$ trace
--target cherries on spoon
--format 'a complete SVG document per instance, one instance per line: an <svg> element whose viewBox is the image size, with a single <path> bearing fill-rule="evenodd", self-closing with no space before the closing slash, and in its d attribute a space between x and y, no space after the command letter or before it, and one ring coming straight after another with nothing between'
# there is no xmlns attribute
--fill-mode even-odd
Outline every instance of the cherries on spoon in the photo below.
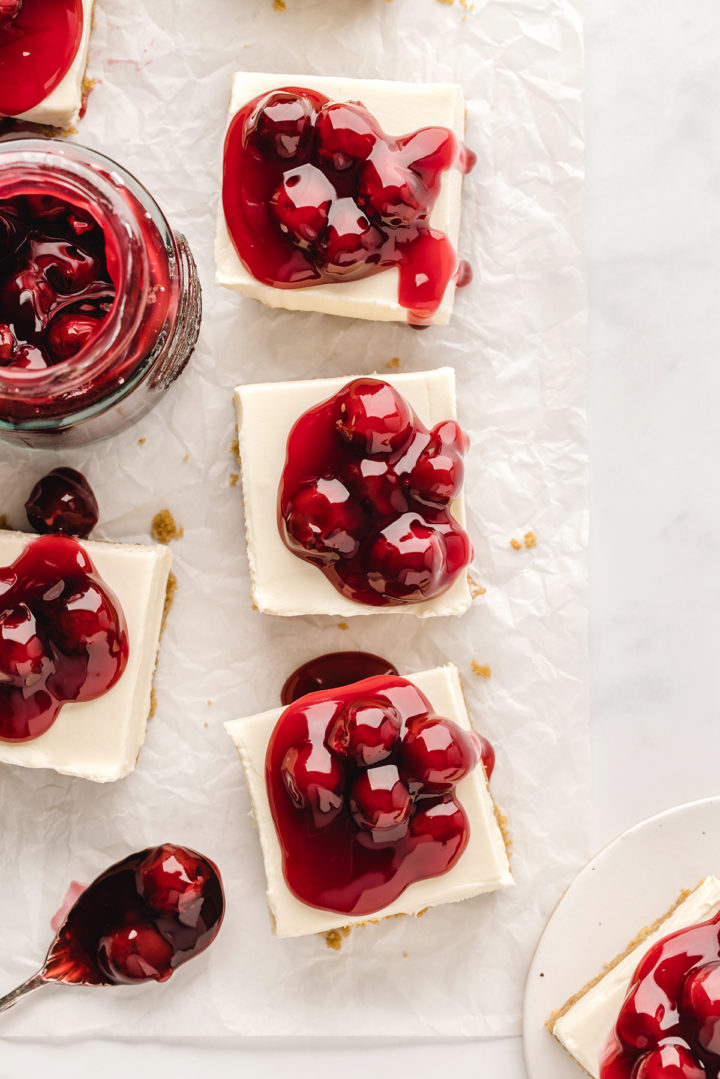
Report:
<svg viewBox="0 0 720 1079"><path fill-rule="evenodd" d="M153 980L166 981L178 967L203 951L214 941L223 920L225 903L222 882L217 868L209 859L185 847L168 843L136 852L111 866L83 891L64 920L39 971L0 1000L0 1012L12 1007L20 998L48 984L100 986L137 984Z"/></svg>

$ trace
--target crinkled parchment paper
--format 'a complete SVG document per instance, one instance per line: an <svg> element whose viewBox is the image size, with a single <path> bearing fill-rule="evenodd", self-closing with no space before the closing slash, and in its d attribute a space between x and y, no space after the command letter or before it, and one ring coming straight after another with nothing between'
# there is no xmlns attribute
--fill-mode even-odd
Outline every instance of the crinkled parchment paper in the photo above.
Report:
<svg viewBox="0 0 720 1079"><path fill-rule="evenodd" d="M85 882L128 851L168 839L199 848L221 864L229 907L219 942L163 986L108 990L48 989L1 1018L0 1037L298 1035L507 1035L519 1032L524 975L543 922L586 855L590 803L586 687L586 549L585 292L582 241L581 25L575 0L288 0L281 11L269 0L142 0L98 0L89 72L98 78L78 139L118 159L146 183L196 252L205 291L205 317L198 349L182 380L141 424L109 442L63 455L0 448L0 507L14 527L25 527L22 504L32 482L53 464L67 463L87 472L102 505L98 538L146 542L153 513L168 506L185 532L173 545L179 587L163 642L156 682L158 705L136 773L107 787L44 772L3 767L0 771L0 987L9 989L36 968L50 940L50 921L72 877ZM241 767L221 722L275 706L285 675L311 655L342 647L384 652L404 674L451 660L460 666L475 724L498 749L494 794L510 817L516 889L355 931L337 954L319 938L279 941L271 936L265 905L263 870ZM231 74L239 67L462 83L468 104L467 143L478 152L478 166L465 183L461 254L475 266L475 281L458 296L452 326L425 331L308 314L274 312L214 287L212 253L223 134ZM472 439L467 487L476 580L486 589L463 619L385 621L381 615L353 620L347 628L320 618L277 619L251 611L240 486L234 486L232 387L235 383L381 371L397 357L402 371L451 364L457 369L460 419ZM472 661L490 670L489 679L473 673Z"/></svg>

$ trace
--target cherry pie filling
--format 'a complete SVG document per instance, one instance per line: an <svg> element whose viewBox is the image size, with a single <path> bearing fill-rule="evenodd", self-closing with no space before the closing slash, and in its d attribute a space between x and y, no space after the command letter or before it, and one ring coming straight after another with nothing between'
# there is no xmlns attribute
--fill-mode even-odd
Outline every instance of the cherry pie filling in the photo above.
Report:
<svg viewBox="0 0 720 1079"><path fill-rule="evenodd" d="M95 338L115 301L116 291L110 267L115 257L113 251L107 248L103 229L89 211L52 195L18 195L0 201L0 367L31 372L41 371L73 358Z"/></svg>
<svg viewBox="0 0 720 1079"><path fill-rule="evenodd" d="M82 37L84 18L82 0L0 0L0 115L12 116L31 110L42 102L61 82L69 70L78 51Z"/></svg>
<svg viewBox="0 0 720 1079"><path fill-rule="evenodd" d="M184 847L168 843L134 853L111 867L84 890L61 927L47 957L43 973L47 978L69 983L121 985L150 981L165 982L178 967L206 949L218 933L224 914L224 894L219 872L212 861Z"/></svg>
<svg viewBox="0 0 720 1079"><path fill-rule="evenodd" d="M449 504L460 492L464 476L463 457L469 442L456 422L447 420L428 430L399 393L385 381L361 377L301 416L290 432L278 498L278 522L282 540L292 553L318 567L341 594L365 605L382 606L427 601L447 591L472 559L470 539L450 513Z"/></svg>
<svg viewBox="0 0 720 1079"><path fill-rule="evenodd" d="M601 1056L600 1079L717 1079L720 1074L720 913L711 919L672 933L648 950L636 969L615 1026Z"/></svg>
<svg viewBox="0 0 720 1079"><path fill-rule="evenodd" d="M482 760L489 779L495 758L487 740L434 713L430 702L411 682L399 677L372 677L348 687L311 693L286 708L272 732L266 755L266 781L270 807L282 851L284 876L291 893L309 906L355 916L370 915L387 907L413 882L447 873L458 861L469 839L469 822L455 794L455 786Z"/></svg>
<svg viewBox="0 0 720 1079"><path fill-rule="evenodd" d="M407 309L409 322L422 325L431 322L452 279L467 284L470 268L460 263L447 235L430 226L430 218L441 187L443 173L454 166L467 173L476 160L446 127L428 127L396 139L388 136L360 102L339 103L308 89L284 88L257 97L244 106L232 120L224 146L223 211L238 256L257 281L278 288L298 288L363 278L395 266L399 270L398 303Z"/></svg>
<svg viewBox="0 0 720 1079"><path fill-rule="evenodd" d="M120 603L102 579L83 547L73 537L49 534L33 540L11 566L0 568L0 740L18 742L36 739L50 728L64 703L94 700L104 694L119 680L128 662L128 635L126 621Z"/></svg>

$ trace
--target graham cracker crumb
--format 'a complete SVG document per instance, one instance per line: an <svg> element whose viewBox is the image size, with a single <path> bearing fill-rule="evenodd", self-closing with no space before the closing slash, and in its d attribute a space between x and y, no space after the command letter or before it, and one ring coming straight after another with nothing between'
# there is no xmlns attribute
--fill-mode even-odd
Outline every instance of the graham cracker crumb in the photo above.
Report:
<svg viewBox="0 0 720 1079"><path fill-rule="evenodd" d="M328 948L336 951L340 951L342 947L342 936L339 930L332 930L325 933L326 945Z"/></svg>
<svg viewBox="0 0 720 1079"><path fill-rule="evenodd" d="M7 529L8 519L6 514L0 514L0 529Z"/></svg>
<svg viewBox="0 0 720 1079"><path fill-rule="evenodd" d="M417 912L416 917L419 918L425 915L429 909L430 908L426 907Z"/></svg>
<svg viewBox="0 0 720 1079"><path fill-rule="evenodd" d="M403 952L402 955L403 958L407 958L409 953L407 952Z"/></svg>
<svg viewBox="0 0 720 1079"><path fill-rule="evenodd" d="M230 487L235 487L239 479L239 475L234 472L230 472L229 483Z"/></svg>
<svg viewBox="0 0 720 1079"><path fill-rule="evenodd" d="M142 446L146 444L146 438L142 437L138 439L138 444Z"/></svg>
<svg viewBox="0 0 720 1079"><path fill-rule="evenodd" d="M151 528L151 533L154 539L158 542L166 545L172 540L180 538L184 535L184 529L178 527L170 511L166 508L158 511L153 518Z"/></svg>
<svg viewBox="0 0 720 1079"><path fill-rule="evenodd" d="M189 460L189 454L187 454L182 458L183 463L187 463Z"/></svg>
<svg viewBox="0 0 720 1079"><path fill-rule="evenodd" d="M212 706L212 700L208 699L207 701L207 705L210 706Z"/></svg>
<svg viewBox="0 0 720 1079"><path fill-rule="evenodd" d="M495 817L502 836L508 858L510 861L513 844L509 828L509 821L506 815L501 812L493 800L493 805Z"/></svg>
<svg viewBox="0 0 720 1079"><path fill-rule="evenodd" d="M537 539L533 531L528 531L524 536L524 545L527 549L534 548L537 544Z"/></svg>
<svg viewBox="0 0 720 1079"><path fill-rule="evenodd" d="M521 550L523 545L521 541L515 538L511 538L510 543L511 547L515 550Z"/></svg>
<svg viewBox="0 0 720 1079"><path fill-rule="evenodd" d="M156 712L157 706L157 697L155 689L153 688L150 695L150 707L148 716L149 720L153 718Z"/></svg>
<svg viewBox="0 0 720 1079"><path fill-rule="evenodd" d="M387 369L391 370L394 369L399 369L401 361L399 357L394 357L385 365Z"/></svg>
<svg viewBox="0 0 720 1079"><path fill-rule="evenodd" d="M338 624L338 628L341 630L345 631L349 629L348 623L342 622Z"/></svg>
<svg viewBox="0 0 720 1079"><path fill-rule="evenodd" d="M473 660L472 663L472 669L474 674L485 679L491 679L491 668L487 665L483 665Z"/></svg>
<svg viewBox="0 0 720 1079"><path fill-rule="evenodd" d="M285 11L287 6L284 0L273 0L273 6L274 10L279 11Z"/></svg>
<svg viewBox="0 0 720 1079"><path fill-rule="evenodd" d="M204 724L204 728L208 728L209 726L209 725L206 721Z"/></svg>
<svg viewBox="0 0 720 1079"><path fill-rule="evenodd" d="M468 581L472 598L474 599L481 595L485 595L487 590L483 586L476 582L472 576L468 573Z"/></svg>
<svg viewBox="0 0 720 1079"><path fill-rule="evenodd" d="M258 607L255 603L252 603L251 608L252 610L257 611L258 611L259 608Z"/></svg>
<svg viewBox="0 0 720 1079"><path fill-rule="evenodd" d="M230 451L232 455L239 465L241 462L239 446L239 439L235 438L231 444Z"/></svg>
<svg viewBox="0 0 720 1079"><path fill-rule="evenodd" d="M161 627L161 633L164 632L168 615L174 599L174 595L177 588L177 579L174 573L170 572L168 577Z"/></svg>

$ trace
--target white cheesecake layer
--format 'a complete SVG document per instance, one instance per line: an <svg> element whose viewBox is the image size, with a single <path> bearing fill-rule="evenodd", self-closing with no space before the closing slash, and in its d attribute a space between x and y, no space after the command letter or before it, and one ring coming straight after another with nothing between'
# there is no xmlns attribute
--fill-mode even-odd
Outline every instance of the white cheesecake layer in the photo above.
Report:
<svg viewBox="0 0 720 1079"><path fill-rule="evenodd" d="M280 937L292 937L323 932L349 925L363 924L372 918L382 918L398 914L416 914L428 907L462 900L479 894L504 888L513 884L507 855L482 763L456 786L457 797L469 819L470 833L468 845L455 866L444 875L412 883L393 903L370 916L353 917L307 906L289 891L283 874L281 850L269 805L265 777L265 756L271 734L284 709L280 708L224 724L239 753L248 783L265 866L267 886L266 894L274 933ZM407 676L429 699L435 712L453 720L464 729L472 729L457 669L449 665Z"/></svg>
<svg viewBox="0 0 720 1079"><path fill-rule="evenodd" d="M387 135L399 136L427 126L442 126L451 130L461 142L464 138L465 104L460 88L453 84L428 84L299 75L240 72L234 75L228 125L241 107L257 96L284 87L306 88L322 93L334 102L360 101L375 117ZM383 321L407 321L407 310L398 303L398 271L394 267L362 280L296 289L279 289L261 283L252 276L241 261L230 238L223 211L221 197L216 234L216 283L261 301L267 306ZM461 206L462 174L454 168L443 174L441 190L430 218L431 225L447 235L457 253L458 248ZM455 286L451 281L433 321L437 324L448 324L453 307Z"/></svg>
<svg viewBox="0 0 720 1079"><path fill-rule="evenodd" d="M720 880L709 876L664 919L658 929L643 940L609 971L556 1021L553 1027L553 1034L574 1059L595 1079L599 1078L599 1058L617 1019L634 972L644 955L657 943L671 933L709 919L720 910Z"/></svg>
<svg viewBox="0 0 720 1079"><path fill-rule="evenodd" d="M291 553L282 541L277 522L278 489L285 460L287 439L293 425L304 412L335 394L356 376L337 378L261 384L236 387L235 395L245 510L246 534L253 602L260 611L281 616L316 614L347 617L358 615L411 613L419 617L460 615L468 609L472 601L467 574L461 573L449 590L442 595L421 603L373 607L342 597L317 567ZM453 368L441 368L434 371L377 376L394 386L408 401L422 422L430 427L444 420L456 419L455 375ZM450 506L450 511L461 526L465 527L465 505L463 492Z"/></svg>
<svg viewBox="0 0 720 1079"><path fill-rule="evenodd" d="M69 127L77 123L82 105L82 89L87 65L92 23L94 0L82 0L83 14L83 28L81 40L73 62L62 80L48 96L32 109L16 115L16 119L61 128Z"/></svg>
<svg viewBox="0 0 720 1079"><path fill-rule="evenodd" d="M100 575L119 600L128 625L129 654L127 667L116 684L102 697L88 702L64 704L50 730L30 742L14 743L0 740L0 763L46 769L99 782L115 781L133 770L145 736L168 577L173 556L167 547L97 542L83 539L82 544ZM10 565L36 537L16 532L0 531L0 566Z"/></svg>

